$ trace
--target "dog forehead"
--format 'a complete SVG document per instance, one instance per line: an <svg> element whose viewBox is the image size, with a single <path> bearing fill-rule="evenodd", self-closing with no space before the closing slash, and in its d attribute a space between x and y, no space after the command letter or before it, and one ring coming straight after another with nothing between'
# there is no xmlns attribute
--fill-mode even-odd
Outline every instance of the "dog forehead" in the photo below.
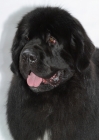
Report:
<svg viewBox="0 0 99 140"><path fill-rule="evenodd" d="M54 32L56 34L60 34L60 36L64 35L65 37L67 33L67 37L71 31L71 30L73 27L72 25L73 21L73 17L66 11L60 8L56 7L49 7L43 8L45 7L39 7L41 8L37 8L34 10L25 15L21 21L19 22L18 27L21 31L22 32L26 31L30 33L31 34L35 34L40 32L41 30L44 34L44 31L49 30L52 32Z"/></svg>

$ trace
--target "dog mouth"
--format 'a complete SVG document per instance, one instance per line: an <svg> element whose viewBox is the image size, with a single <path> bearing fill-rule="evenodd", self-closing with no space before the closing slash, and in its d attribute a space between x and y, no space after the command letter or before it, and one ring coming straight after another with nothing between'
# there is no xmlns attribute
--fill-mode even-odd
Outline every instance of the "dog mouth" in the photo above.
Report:
<svg viewBox="0 0 99 140"><path fill-rule="evenodd" d="M59 85L62 79L63 75L63 70L60 70L56 72L53 76L48 79L46 79L39 77L32 72L31 71L27 78L27 82L28 86L37 88L38 87L41 85L45 85L44 84L46 85L47 84L52 86L55 87Z"/></svg>

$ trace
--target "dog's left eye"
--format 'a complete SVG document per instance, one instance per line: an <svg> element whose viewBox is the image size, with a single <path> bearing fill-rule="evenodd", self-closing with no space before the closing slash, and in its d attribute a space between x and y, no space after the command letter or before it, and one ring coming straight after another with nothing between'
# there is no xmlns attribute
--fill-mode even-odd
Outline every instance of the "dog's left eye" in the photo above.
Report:
<svg viewBox="0 0 99 140"><path fill-rule="evenodd" d="M54 37L50 36L48 40L48 43L50 43L54 45L56 43L56 39Z"/></svg>
<svg viewBox="0 0 99 140"><path fill-rule="evenodd" d="M29 40L29 38L27 34L25 37L25 38L28 42Z"/></svg>

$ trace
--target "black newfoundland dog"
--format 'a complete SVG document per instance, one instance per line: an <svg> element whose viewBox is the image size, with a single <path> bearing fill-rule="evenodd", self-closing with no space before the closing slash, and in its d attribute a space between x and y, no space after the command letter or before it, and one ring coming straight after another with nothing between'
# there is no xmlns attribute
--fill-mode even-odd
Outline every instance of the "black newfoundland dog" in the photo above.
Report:
<svg viewBox="0 0 99 140"><path fill-rule="evenodd" d="M99 50L95 48L93 44L87 35L84 29L78 20L69 14L68 12L56 7L52 8L52 7L41 8L37 8L26 15L23 18L20 22L13 42L12 51L12 60L11 69L14 74L9 91L8 97L7 108L7 117L10 130L14 140L99 140L99 57Z"/></svg>

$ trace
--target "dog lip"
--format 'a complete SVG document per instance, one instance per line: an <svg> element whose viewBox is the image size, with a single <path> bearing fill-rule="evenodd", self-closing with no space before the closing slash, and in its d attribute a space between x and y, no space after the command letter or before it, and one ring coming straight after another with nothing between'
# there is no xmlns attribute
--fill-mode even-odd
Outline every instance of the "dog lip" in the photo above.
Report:
<svg viewBox="0 0 99 140"><path fill-rule="evenodd" d="M43 83L45 84L49 84L53 86L55 86L59 85L60 81L61 82L63 74L61 73L63 73L62 70L60 70L56 72L51 78L47 79L43 79Z"/></svg>
<svg viewBox="0 0 99 140"><path fill-rule="evenodd" d="M51 85L51 86L55 87L59 85L63 77L63 70L59 70L55 74L53 74L53 76L50 77L50 78L43 78L43 77L39 77L42 78L42 81L41 84L39 85L38 87L35 87L35 88L38 88L40 85ZM30 75L31 74L31 71L33 73L31 70L29 72L28 75ZM34 87L33 87L34 88Z"/></svg>

